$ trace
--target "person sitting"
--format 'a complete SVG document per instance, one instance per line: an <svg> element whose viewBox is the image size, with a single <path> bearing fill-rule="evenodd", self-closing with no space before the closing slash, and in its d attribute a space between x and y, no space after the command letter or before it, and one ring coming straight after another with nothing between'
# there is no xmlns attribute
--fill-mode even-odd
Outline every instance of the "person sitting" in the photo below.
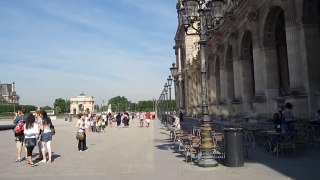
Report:
<svg viewBox="0 0 320 180"><path fill-rule="evenodd" d="M175 130L176 131L180 131L181 130L180 119L178 116L175 116L175 120L174 121L173 126Z"/></svg>
<svg viewBox="0 0 320 180"><path fill-rule="evenodd" d="M290 103L286 103L285 108L282 113L283 113L283 115L284 119L287 124L289 128L289 129L293 130L293 125L292 125L295 119L295 118L292 108L293 110L293 105Z"/></svg>
<svg viewBox="0 0 320 180"><path fill-rule="evenodd" d="M316 125L320 125L320 109L319 109L315 112L314 117L312 123L312 124Z"/></svg>
<svg viewBox="0 0 320 180"><path fill-rule="evenodd" d="M277 132L281 132L281 125L284 120L283 117L282 110L279 110L279 112L274 114L273 116L273 120L275 125L275 128Z"/></svg>
<svg viewBox="0 0 320 180"><path fill-rule="evenodd" d="M277 135L274 139L271 140L271 146L273 150L272 153L275 153L277 150L277 144L280 143L288 141L293 138L294 134L294 131L291 130L288 125L285 121L282 121L281 125L280 126L281 130L284 134Z"/></svg>

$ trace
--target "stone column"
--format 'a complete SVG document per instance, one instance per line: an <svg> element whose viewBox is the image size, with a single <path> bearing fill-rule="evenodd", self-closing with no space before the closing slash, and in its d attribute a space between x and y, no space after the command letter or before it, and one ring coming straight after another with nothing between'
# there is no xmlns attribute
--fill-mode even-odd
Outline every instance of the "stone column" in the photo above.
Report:
<svg viewBox="0 0 320 180"><path fill-rule="evenodd" d="M319 20L318 21L319 16L314 9L313 11L309 12L305 12L299 19L298 26L298 30L300 37L300 48L302 63L303 65L304 85L308 94L308 110L305 110L305 113L308 113L308 116L313 116L315 111L320 107L320 85L319 81L320 73L319 69L320 65L320 53L319 49L320 43ZM308 5L311 6L313 5Z"/></svg>
<svg viewBox="0 0 320 180"><path fill-rule="evenodd" d="M252 97L253 96L252 87L252 78L253 78L251 74L251 68L252 64L250 60L248 59L242 59L240 62L241 71L242 81L242 92L243 104L243 108L244 112L249 112L250 108L249 101Z"/></svg>
<svg viewBox="0 0 320 180"><path fill-rule="evenodd" d="M253 46L253 64L254 74L255 90L255 94L253 95L264 96L265 84L265 76L266 72L265 67L266 67L265 60L263 57L263 53L261 53L261 49L259 47L259 38L257 32L253 32L253 36L252 40Z"/></svg>
<svg viewBox="0 0 320 180"><path fill-rule="evenodd" d="M301 58L300 54L300 50L297 27L295 17L295 1L287 1L285 9L286 31L287 50L288 56L288 60L290 84L290 89L293 90L300 90L304 91L303 83L302 68Z"/></svg>
<svg viewBox="0 0 320 180"><path fill-rule="evenodd" d="M274 99L279 96L279 89L280 89L279 85L280 83L278 65L278 60L276 46L275 42L265 42L264 44L264 48L260 50L262 50L266 67L266 78L265 86L266 86L265 92L267 104L266 103L267 108L267 112L270 114L275 112L276 111L278 106L278 102Z"/></svg>
<svg viewBox="0 0 320 180"><path fill-rule="evenodd" d="M220 79L221 97L220 101L225 102L226 104L228 92L227 85L227 71L225 67L221 67L220 70Z"/></svg>
<svg viewBox="0 0 320 180"><path fill-rule="evenodd" d="M229 37L232 48L232 60L233 65L234 91L234 99L241 101L242 100L241 91L241 79L240 66L239 53L238 40L238 31L232 31L231 37L229 34Z"/></svg>

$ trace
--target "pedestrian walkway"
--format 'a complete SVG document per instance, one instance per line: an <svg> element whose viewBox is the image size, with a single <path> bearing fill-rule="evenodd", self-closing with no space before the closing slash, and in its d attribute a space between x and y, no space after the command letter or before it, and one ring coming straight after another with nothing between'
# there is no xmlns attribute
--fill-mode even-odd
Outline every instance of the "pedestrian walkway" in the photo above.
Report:
<svg viewBox="0 0 320 180"><path fill-rule="evenodd" d="M16 152L12 130L0 131L1 142L0 147L1 160L0 163L0 179L87 179L128 179L179 180L246 179L315 179L317 172L317 168L319 161L319 154L316 159L311 157L305 158L298 157L293 160L286 158L277 158L270 154L257 151L247 160L244 167L236 168L229 168L222 165L212 168L203 168L184 162L184 157L178 152L175 145L168 141L169 134L159 120L152 120L149 128L146 127L140 128L137 119L134 123L130 123L130 128L107 128L107 132L97 133L88 133L87 140L89 151L85 152L78 152L77 147L75 122L67 122L62 119L57 119L54 123L56 131L56 135L54 135L52 145L54 153L53 155L54 161L52 164L41 164L36 167L27 166L23 160L21 163L11 163L16 156ZM34 153L39 152L35 148Z"/></svg>

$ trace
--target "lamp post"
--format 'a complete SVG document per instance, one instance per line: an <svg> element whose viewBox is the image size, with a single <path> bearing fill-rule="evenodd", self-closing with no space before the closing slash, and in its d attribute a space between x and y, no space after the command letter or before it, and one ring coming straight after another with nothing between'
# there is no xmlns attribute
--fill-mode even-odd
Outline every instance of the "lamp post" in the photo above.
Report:
<svg viewBox="0 0 320 180"><path fill-rule="evenodd" d="M165 105L165 95L164 91L162 91L161 96L160 100L161 98L161 108L162 120L164 120Z"/></svg>
<svg viewBox="0 0 320 180"><path fill-rule="evenodd" d="M169 74L169 78L168 76L167 80L169 91L169 100L171 100L171 90L172 80L173 80Z"/></svg>
<svg viewBox="0 0 320 180"><path fill-rule="evenodd" d="M175 66L175 63L172 63L172 67L170 68L171 74L172 78L173 76L175 91L176 107L176 109L177 107L176 112L178 112L178 108L180 108L180 101L179 103L180 99L180 93L177 93L176 90L176 83L175 85L176 81L177 77L176 77L178 73L178 67ZM179 96L176 96L177 95Z"/></svg>
<svg viewBox="0 0 320 180"><path fill-rule="evenodd" d="M199 43L200 47L201 74L201 91L202 109L201 132L201 143L200 156L198 161L198 165L202 167L212 167L219 166L213 155L213 147L212 132L211 121L209 116L207 96L207 86L206 71L205 46L207 42L207 37L215 28L221 24L223 17L222 7L224 0L183 0L182 3L183 7L178 11L180 19L184 26L187 35L199 35L200 37ZM188 33L190 27L196 32ZM194 26L199 23L199 26L196 27Z"/></svg>
<svg viewBox="0 0 320 180"><path fill-rule="evenodd" d="M168 110L168 86L166 82L164 86L165 99L166 101L165 100L166 104L166 113Z"/></svg>

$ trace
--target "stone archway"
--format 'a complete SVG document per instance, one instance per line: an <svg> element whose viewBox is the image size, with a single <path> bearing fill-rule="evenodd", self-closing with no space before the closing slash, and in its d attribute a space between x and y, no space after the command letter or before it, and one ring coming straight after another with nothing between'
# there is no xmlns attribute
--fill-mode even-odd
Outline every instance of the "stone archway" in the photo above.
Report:
<svg viewBox="0 0 320 180"><path fill-rule="evenodd" d="M79 109L79 113L83 113L84 111L84 105L83 104L79 104L78 109Z"/></svg>
<svg viewBox="0 0 320 180"><path fill-rule="evenodd" d="M73 114L77 114L77 110L74 108L73 110Z"/></svg>
<svg viewBox="0 0 320 180"><path fill-rule="evenodd" d="M250 99L254 96L255 92L254 70L253 59L253 55L252 36L252 32L248 30L246 30L242 38L241 49L241 55L240 62L242 65L242 73L241 71L242 79L242 92L244 100L248 101Z"/></svg>
<svg viewBox="0 0 320 180"><path fill-rule="evenodd" d="M287 43L286 38L285 19L284 12L282 8L278 6L274 6L276 7L271 8L266 20L265 24L264 33L264 46L269 50L266 54L267 64L267 87L271 89L275 89L277 96L283 96L288 94L290 85L289 72L288 62Z"/></svg>

